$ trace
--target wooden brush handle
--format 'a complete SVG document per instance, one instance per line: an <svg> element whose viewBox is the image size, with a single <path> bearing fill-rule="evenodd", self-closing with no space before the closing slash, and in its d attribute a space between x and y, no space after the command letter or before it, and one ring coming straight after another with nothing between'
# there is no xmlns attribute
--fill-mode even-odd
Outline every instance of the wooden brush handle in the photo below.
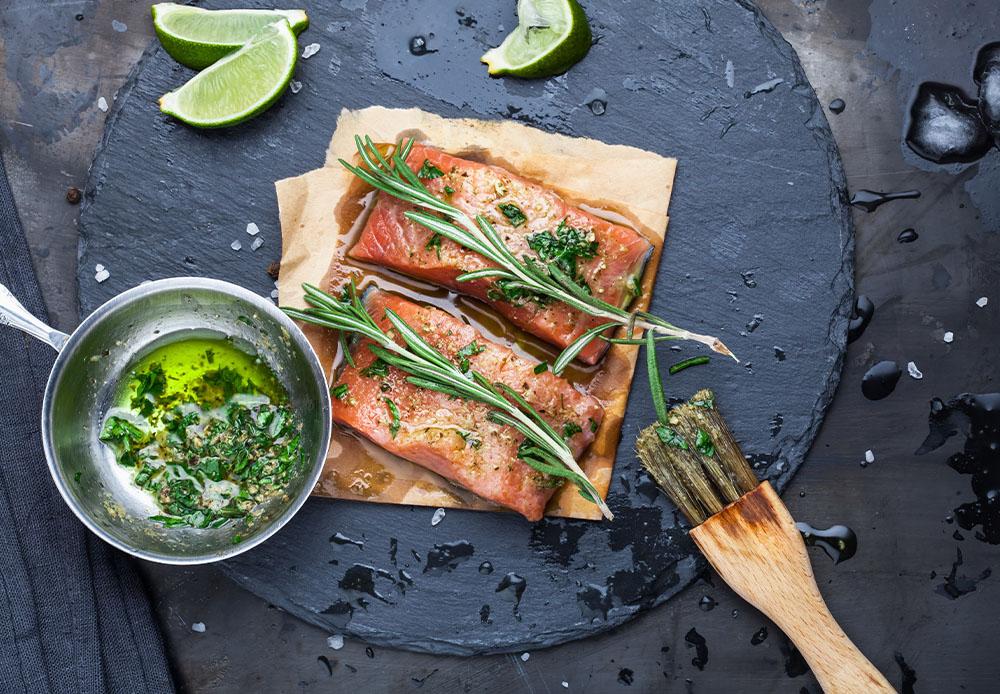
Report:
<svg viewBox="0 0 1000 694"><path fill-rule="evenodd" d="M692 530L690 535L719 574L739 595L773 620L799 649L825 692L829 694L846 694L895 692L892 686L848 638L829 611L817 587L805 545L787 509L766 480L737 501Z"/></svg>

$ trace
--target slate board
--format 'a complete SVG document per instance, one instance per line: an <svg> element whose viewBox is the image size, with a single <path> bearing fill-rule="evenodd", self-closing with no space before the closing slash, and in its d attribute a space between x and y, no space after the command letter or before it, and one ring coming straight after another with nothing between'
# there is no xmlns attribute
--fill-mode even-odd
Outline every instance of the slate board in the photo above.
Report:
<svg viewBox="0 0 1000 694"><path fill-rule="evenodd" d="M668 395L682 397L709 385L760 474L783 488L805 456L838 383L853 295L853 235L839 155L822 111L793 51L750 3L719 0L588 4L596 41L588 57L562 78L531 82L488 79L477 57L515 24L513 1L489 0L468 11L453 1L388 2L344 0L307 4L312 24L299 43L320 42L321 51L296 67L302 91L287 95L266 115L233 130L195 132L157 113L156 99L191 76L154 45L117 98L89 180L80 222L80 300L83 313L143 279L198 274L234 281L266 295L273 287L264 269L281 254L273 181L320 166L340 107L416 106L448 116L510 117L553 131L642 147L680 159L670 224L653 304L654 312L722 337L745 361L742 367L720 360L667 379ZM519 651L581 638L610 628L676 594L704 568L671 508L642 471L631 449L638 430L653 419L645 374L637 372L608 503L618 516L613 523L549 520L532 525L513 515L452 511L434 528L431 509L313 499L278 537L222 567L241 585L310 622L382 645L439 653ZM251 220L260 226L264 247L252 252L244 228ZM424 35L432 52L413 57L407 47L414 35ZM111 279L95 283L95 264L107 266ZM589 105L595 98L607 102L603 115ZM746 95L765 82L772 90ZM685 346L676 359L696 353ZM334 541L336 533L358 544Z"/></svg>

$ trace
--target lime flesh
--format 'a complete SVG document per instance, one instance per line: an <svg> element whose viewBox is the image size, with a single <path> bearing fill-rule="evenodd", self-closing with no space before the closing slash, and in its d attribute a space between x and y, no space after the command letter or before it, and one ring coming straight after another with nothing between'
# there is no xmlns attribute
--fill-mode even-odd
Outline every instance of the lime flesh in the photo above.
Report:
<svg viewBox="0 0 1000 694"><path fill-rule="evenodd" d="M249 119L265 110L276 101L291 80L297 57L297 39L286 19L282 19L265 27L236 52L225 57L199 73L180 88L162 96L159 102L161 111L175 117L192 126L210 128L233 125Z"/></svg>
<svg viewBox="0 0 1000 694"><path fill-rule="evenodd" d="M180 63L194 69L201 69L234 52L265 27L281 19L286 19L294 33L298 34L308 26L308 18L304 10L210 10L172 3L158 3L151 8L155 31L161 43L168 54Z"/></svg>
<svg viewBox="0 0 1000 694"><path fill-rule="evenodd" d="M507 36L500 46L492 49L482 56L481 61L487 64L489 75L510 75L523 78L538 78L561 74L585 56L591 46L592 34L584 12L576 0L519 0L517 7L519 23L513 32Z"/></svg>

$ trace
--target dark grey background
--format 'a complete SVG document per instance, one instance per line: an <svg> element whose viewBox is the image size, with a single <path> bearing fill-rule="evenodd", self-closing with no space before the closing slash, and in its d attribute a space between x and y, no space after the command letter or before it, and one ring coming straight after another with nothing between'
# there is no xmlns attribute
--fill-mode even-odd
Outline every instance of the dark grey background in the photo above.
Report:
<svg viewBox="0 0 1000 694"><path fill-rule="evenodd" d="M850 350L842 384L820 436L786 497L793 514L814 524L846 523L857 529L861 544L858 556L836 568L817 553L815 570L833 611L874 662L898 684L897 652L917 671L917 692L992 691L1000 671L995 655L997 592L994 577L979 581L975 591L953 601L937 591L961 549L965 562L955 572L974 581L996 562L998 550L966 534L959 540L945 518L954 506L972 497L968 481L942 462L954 446L918 459L912 455L926 431L927 400L964 391L996 390L999 242L996 211L996 151L971 168L949 170L923 165L901 149L900 138L907 101L916 81L935 78L969 88L973 52L998 25L994 3L933 12L934 2L760 2L764 11L795 47L822 102L845 98L848 110L830 118L852 189L921 189L922 199L892 203L870 215L857 213L857 284L878 306L874 323ZM750 637L765 621L718 583L700 582L664 606L607 635L532 654L526 662L513 655L467 659L423 656L377 649L367 658L363 643L351 641L339 652L326 648L326 633L306 626L235 587L214 570L146 567L181 685L192 691L234 691L252 686L264 691L331 690L410 690L430 672L424 691L562 691L562 680L573 690L608 691L625 686L622 667L633 671L632 690L685 690L731 692L818 690L810 675L788 678L783 638L772 629L762 645L750 646ZM110 100L151 38L146 2L9 2L0 13L0 128L8 169L50 311L61 328L75 325L76 208L65 203L66 187L82 185L105 119L95 104L101 95ZM885 358L918 362L926 377L920 382L905 377L893 396L876 404L863 399L857 382L871 362ZM694 626L708 640L709 660L704 672L694 668L683 636ZM894 237L905 227L916 227L921 239L910 245L897 245ZM709 613L697 608L703 594L720 603ZM870 447L878 460L866 469L858 464ZM208 625L204 635L189 630L195 620ZM985 294L992 302L982 310L973 301ZM944 330L955 331L954 344L941 342ZM318 656L334 664L332 677Z"/></svg>

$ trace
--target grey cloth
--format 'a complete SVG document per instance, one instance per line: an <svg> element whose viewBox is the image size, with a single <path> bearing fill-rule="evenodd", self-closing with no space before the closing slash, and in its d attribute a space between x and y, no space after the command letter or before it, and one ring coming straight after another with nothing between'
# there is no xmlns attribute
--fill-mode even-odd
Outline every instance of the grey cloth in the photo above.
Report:
<svg viewBox="0 0 1000 694"><path fill-rule="evenodd" d="M0 325L0 609L0 693L157 693L174 691L162 641L139 576L131 559L93 536L64 505L48 472L40 440L40 414L43 388L55 355L50 347ZM45 311L3 165L0 158L0 279L29 310L44 320Z"/></svg>

